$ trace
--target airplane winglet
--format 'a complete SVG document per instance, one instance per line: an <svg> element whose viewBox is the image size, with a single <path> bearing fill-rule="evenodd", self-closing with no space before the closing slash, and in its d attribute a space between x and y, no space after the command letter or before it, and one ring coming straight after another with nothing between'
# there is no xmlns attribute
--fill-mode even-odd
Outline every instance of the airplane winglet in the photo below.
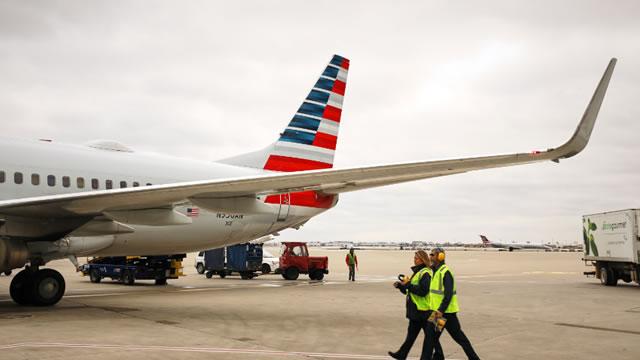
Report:
<svg viewBox="0 0 640 360"><path fill-rule="evenodd" d="M596 119L604 98L611 77L617 61L617 58L612 58L609 63L575 131L571 138L563 145L555 149L549 150L549 155L554 162L558 162L561 159L569 158L581 152L586 146L590 138Z"/></svg>

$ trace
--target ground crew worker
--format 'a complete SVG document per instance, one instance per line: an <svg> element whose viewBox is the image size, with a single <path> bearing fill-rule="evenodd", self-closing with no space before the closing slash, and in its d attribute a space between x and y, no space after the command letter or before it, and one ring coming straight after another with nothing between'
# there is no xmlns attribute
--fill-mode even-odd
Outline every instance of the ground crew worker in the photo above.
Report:
<svg viewBox="0 0 640 360"><path fill-rule="evenodd" d="M405 341L397 352L387 352L393 359L406 359L412 346L416 339L421 329L425 332L425 337L421 359L427 360L431 360L431 356L432 350L427 353L423 352L426 348L427 338L427 328L430 326L427 320L431 313L429 309L429 289L432 276L432 271L430 267L430 260L428 254L422 250L418 250L414 255L413 275L410 277L406 277L401 281L397 281L392 285L406 295L406 316L409 320L409 324ZM439 343L437 343L436 354L444 359ZM432 335L435 341L435 334ZM432 340L432 345L436 342Z"/></svg>
<svg viewBox="0 0 640 360"><path fill-rule="evenodd" d="M347 254L345 261L349 269L349 279L347 280L354 281L355 281L355 273L356 269L358 266L358 261L353 248L351 248Z"/></svg>
<svg viewBox="0 0 640 360"><path fill-rule="evenodd" d="M470 342L462 330L457 314L459 310L455 281L452 273L445 263L445 251L441 248L436 248L431 251L430 256L432 262L433 276L430 286L429 296L430 310L436 312L436 317L443 317L447 320L444 327L451 336L463 349L468 359L479 359ZM427 342L425 345L426 351L429 355L434 347L438 349L440 333L436 331L435 326L432 325L427 327ZM432 359L444 359L435 354Z"/></svg>

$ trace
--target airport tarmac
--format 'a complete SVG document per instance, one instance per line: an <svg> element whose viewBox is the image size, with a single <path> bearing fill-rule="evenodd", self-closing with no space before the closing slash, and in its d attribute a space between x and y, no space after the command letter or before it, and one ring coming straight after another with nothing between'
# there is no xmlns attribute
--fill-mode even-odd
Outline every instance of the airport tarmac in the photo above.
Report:
<svg viewBox="0 0 640 360"><path fill-rule="evenodd" d="M50 265L63 273L67 281L66 297L53 308L18 307L8 296L10 277L0 276L0 359L168 359L385 359L387 350L396 350L404 339L406 328L404 297L390 285L399 273L408 273L413 251L357 250L361 268L355 283L346 281L345 251L311 248L312 255L328 255L331 273L321 282L308 280L303 274L298 281L287 281L278 275L268 275L242 281L236 276L208 279L195 273L192 255L184 262L186 276L161 287L143 280L130 287L104 280L98 285L75 273L69 261L57 261ZM463 328L482 359L562 359L595 358L636 359L640 357L640 286L622 283L616 287L603 287L596 279L583 277L582 272L588 270L580 260L581 253L469 251L451 251L447 261L456 275ZM465 359L460 348L445 333L442 344L448 359ZM420 335L411 356L418 357L422 339Z"/></svg>

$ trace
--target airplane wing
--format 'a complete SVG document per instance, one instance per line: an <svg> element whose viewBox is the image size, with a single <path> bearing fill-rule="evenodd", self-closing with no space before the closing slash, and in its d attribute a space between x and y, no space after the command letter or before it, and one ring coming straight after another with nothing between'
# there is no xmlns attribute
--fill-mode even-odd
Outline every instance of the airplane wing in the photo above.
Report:
<svg viewBox="0 0 640 360"><path fill-rule="evenodd" d="M28 216L70 217L85 216L95 216L107 211L157 208L199 199L225 199L311 190L334 194L417 180L456 174L477 170L510 166L551 160L557 162L561 159L572 157L584 149L590 137L616 62L615 57L610 62L592 97L578 126L570 139L561 146L544 151L435 161L417 162L352 168L316 170L287 173L269 173L258 176L206 181L196 181L132 188L75 193L0 201L0 213Z"/></svg>

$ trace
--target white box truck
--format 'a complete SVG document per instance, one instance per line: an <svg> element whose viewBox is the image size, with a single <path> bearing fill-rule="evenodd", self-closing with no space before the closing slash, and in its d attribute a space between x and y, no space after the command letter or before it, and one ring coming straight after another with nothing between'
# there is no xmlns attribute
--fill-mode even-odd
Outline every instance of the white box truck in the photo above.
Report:
<svg viewBox="0 0 640 360"><path fill-rule="evenodd" d="M640 239L639 235L640 215L640 209L627 209L583 216L584 261L589 262L595 267L595 275L603 285L614 286L621 280L625 282L632 282L640 283ZM585 274L593 274L594 272L585 272Z"/></svg>

